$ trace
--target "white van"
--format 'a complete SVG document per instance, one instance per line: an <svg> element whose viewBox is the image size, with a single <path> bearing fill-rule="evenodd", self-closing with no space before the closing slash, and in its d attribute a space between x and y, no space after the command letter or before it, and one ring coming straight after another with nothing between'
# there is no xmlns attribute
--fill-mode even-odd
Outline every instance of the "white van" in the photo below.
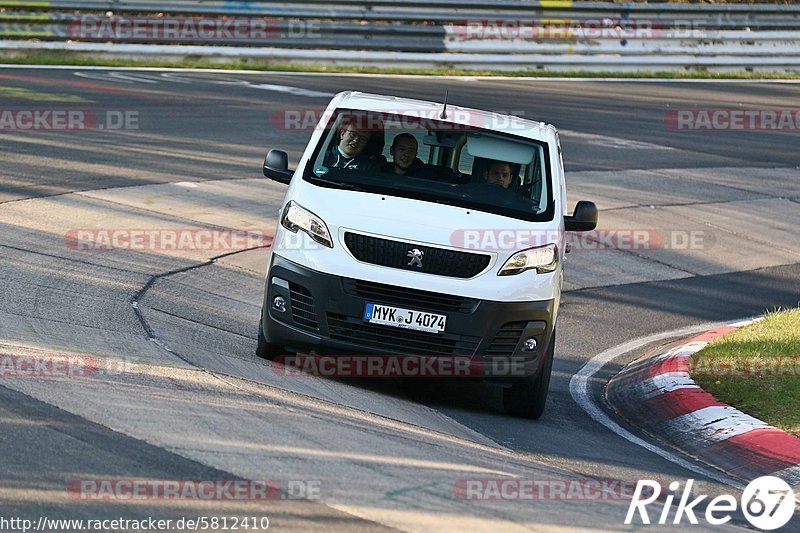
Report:
<svg viewBox="0 0 800 533"><path fill-rule="evenodd" d="M598 211L592 202L579 202L572 216L567 215L564 171L557 131L552 125L452 105L346 91L332 98L295 170L289 169L287 153L271 149L264 162L264 176L288 185L269 260L256 354L270 360L287 353L388 355L398 357L461 358L485 370L481 377L505 384L504 405L509 413L537 419L544 410L552 365L566 241L563 232L594 230Z"/></svg>

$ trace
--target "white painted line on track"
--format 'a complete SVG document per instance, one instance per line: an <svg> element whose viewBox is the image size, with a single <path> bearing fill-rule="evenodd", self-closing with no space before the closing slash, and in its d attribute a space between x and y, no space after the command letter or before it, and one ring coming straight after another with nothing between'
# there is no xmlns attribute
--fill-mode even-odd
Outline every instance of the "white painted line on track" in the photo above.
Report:
<svg viewBox="0 0 800 533"><path fill-rule="evenodd" d="M155 84L159 83L159 80L150 77L134 74L135 75L127 74L120 72L110 72L108 75L113 78L125 80L129 80L133 82L140 83L144 83Z"/></svg>
<svg viewBox="0 0 800 533"><path fill-rule="evenodd" d="M79 71L74 73L75 76L87 79L91 79L103 81L108 81L108 73L99 74L93 73L88 73ZM133 83L133 81L129 79L122 79L117 77L114 81L122 83Z"/></svg>
<svg viewBox="0 0 800 533"><path fill-rule="evenodd" d="M251 83L244 79L231 76L215 76L211 78L201 75L192 75L195 74L208 74L211 72L178 72L170 71L168 72L160 72L159 79L165 81L187 83L191 83L199 81L208 81L212 78L215 84L244 85L248 85ZM217 74L217 72L212 73Z"/></svg>
<svg viewBox="0 0 800 533"><path fill-rule="evenodd" d="M559 129L559 134L568 137L573 137L587 140L589 144L613 148L640 149L644 149L668 151L675 150L673 147L628 139L589 133L566 129Z"/></svg>
<svg viewBox="0 0 800 533"><path fill-rule="evenodd" d="M159 76L134 73L124 73L120 71L110 71L106 72L96 71L92 72L74 71L74 75L79 77L103 81L120 82L129 84L135 83L157 84L164 82L190 83L195 82L229 85L236 85L256 89L314 98L332 98L335 93L317 91L293 86L261 83L257 84L244 79L239 79L225 76L219 77L188 76L170 72L162 72Z"/></svg>
<svg viewBox="0 0 800 533"><path fill-rule="evenodd" d="M738 488L743 490L744 485L718 472L704 468L638 437L618 424L598 405L593 400L589 388L589 382L604 366L620 356L654 342L677 337L687 337L723 326L728 323L708 323L655 334L635 339L611 348L597 355L588 361L572 378L570 382L570 393L577 404L594 420L628 441L656 454L663 458L688 470L724 484Z"/></svg>
<svg viewBox="0 0 800 533"><path fill-rule="evenodd" d="M466 81L510 81L514 80L527 81L560 82L603 82L626 83L726 83L759 84L766 83L789 84L800 84L800 79L744 79L726 78L722 79L710 78L643 78L597 77L559 77L513 76L441 75L370 73L303 72L202 68L160 67L129 67L65 65L0 64L0 69L68 70L90 70L158 72L224 73L237 74L325 77L345 77L419 79L442 79Z"/></svg>
<svg viewBox="0 0 800 533"><path fill-rule="evenodd" d="M250 88L265 90L276 92L286 93L298 96L317 97L324 97L329 98L334 96L334 93L323 92L305 89L296 87L270 84L249 84Z"/></svg>

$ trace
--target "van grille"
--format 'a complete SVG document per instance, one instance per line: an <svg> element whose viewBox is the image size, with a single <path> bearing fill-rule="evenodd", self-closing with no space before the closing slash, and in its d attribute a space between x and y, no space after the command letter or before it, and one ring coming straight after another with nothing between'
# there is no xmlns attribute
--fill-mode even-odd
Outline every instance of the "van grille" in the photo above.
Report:
<svg viewBox="0 0 800 533"><path fill-rule="evenodd" d="M474 311L479 301L474 299L414 289L410 289L361 280L343 279L344 293L361 297L370 302L409 307L408 308L442 312L461 312L468 313Z"/></svg>
<svg viewBox="0 0 800 533"><path fill-rule="evenodd" d="M464 252L374 237L346 232L344 238L345 245L357 260L381 266L456 278L472 278L486 269L490 262L492 256L484 254ZM411 260L408 253L416 248L424 253L421 260L422 266L410 265Z"/></svg>
<svg viewBox="0 0 800 533"><path fill-rule="evenodd" d="M480 341L480 337L475 337L450 334L435 334L365 323L360 320L338 314L328 313L327 318L330 338L356 343L386 355L397 354L426 355L455 355L470 356L474 354Z"/></svg>

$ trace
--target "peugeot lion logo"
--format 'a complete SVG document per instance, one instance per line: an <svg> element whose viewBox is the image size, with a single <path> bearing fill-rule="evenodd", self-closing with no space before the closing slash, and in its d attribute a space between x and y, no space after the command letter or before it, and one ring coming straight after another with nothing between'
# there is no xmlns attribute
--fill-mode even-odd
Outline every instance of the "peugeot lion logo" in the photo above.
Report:
<svg viewBox="0 0 800 533"><path fill-rule="evenodd" d="M409 261L408 266L416 266L422 269L422 264L421 260L424 255L424 252L420 250L415 248L415 249L408 251L407 257L411 258L410 263Z"/></svg>

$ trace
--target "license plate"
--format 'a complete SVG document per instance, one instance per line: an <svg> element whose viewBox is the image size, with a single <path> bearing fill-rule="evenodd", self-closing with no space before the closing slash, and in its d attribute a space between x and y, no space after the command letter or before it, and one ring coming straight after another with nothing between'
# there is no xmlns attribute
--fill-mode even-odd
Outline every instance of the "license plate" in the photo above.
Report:
<svg viewBox="0 0 800 533"><path fill-rule="evenodd" d="M434 333L440 333L444 332L446 323L446 315L424 312L371 303L367 303L365 309L363 319L370 323L420 331Z"/></svg>

